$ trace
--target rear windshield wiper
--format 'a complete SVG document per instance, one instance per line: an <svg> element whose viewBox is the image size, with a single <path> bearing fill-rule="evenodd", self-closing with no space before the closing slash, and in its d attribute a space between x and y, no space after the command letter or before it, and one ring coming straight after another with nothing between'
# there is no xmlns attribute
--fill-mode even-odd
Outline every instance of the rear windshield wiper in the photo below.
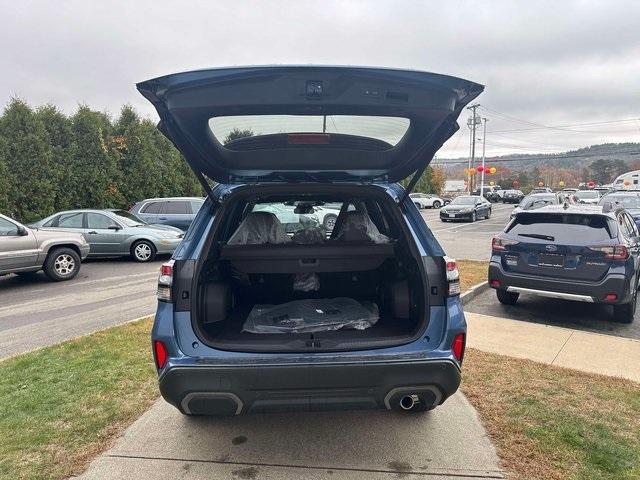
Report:
<svg viewBox="0 0 640 480"><path fill-rule="evenodd" d="M539 234L531 233L524 233L520 234L519 232L518 236L533 238L546 240L550 241L554 241L555 237L548 235Z"/></svg>

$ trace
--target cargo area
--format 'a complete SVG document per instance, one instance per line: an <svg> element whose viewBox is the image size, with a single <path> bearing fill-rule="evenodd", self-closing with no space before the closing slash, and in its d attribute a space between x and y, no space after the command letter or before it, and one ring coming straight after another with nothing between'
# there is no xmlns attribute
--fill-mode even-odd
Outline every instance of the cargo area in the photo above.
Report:
<svg viewBox="0 0 640 480"><path fill-rule="evenodd" d="M327 193L240 195L226 203L208 245L208 255L196 271L196 312L192 319L197 335L211 347L234 351L331 351L363 349L402 344L413 340L425 329L428 319L425 297L426 285L424 267L396 207L386 195L358 195L352 186L348 195L329 187ZM369 192L376 192L373 187L360 187Z"/></svg>

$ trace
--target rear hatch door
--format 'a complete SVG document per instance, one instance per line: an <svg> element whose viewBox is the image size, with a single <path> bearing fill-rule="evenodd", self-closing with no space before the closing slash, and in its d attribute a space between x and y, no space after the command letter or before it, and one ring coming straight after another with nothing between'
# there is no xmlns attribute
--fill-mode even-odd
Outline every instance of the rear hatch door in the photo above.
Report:
<svg viewBox="0 0 640 480"><path fill-rule="evenodd" d="M529 212L518 214L506 233L509 240L513 242L501 256L504 269L509 272L571 280L595 282L601 280L606 274L614 261L608 258L602 248L616 245L617 241L613 239L616 229L614 222L606 215L591 215Z"/></svg>
<svg viewBox="0 0 640 480"><path fill-rule="evenodd" d="M222 183L257 181L397 181L427 165L441 146L458 128L456 120L465 106L482 92L483 86L460 78L418 71L354 67L271 66L213 69L173 74L138 83L137 88L155 107L160 117L159 128L180 150L196 173Z"/></svg>

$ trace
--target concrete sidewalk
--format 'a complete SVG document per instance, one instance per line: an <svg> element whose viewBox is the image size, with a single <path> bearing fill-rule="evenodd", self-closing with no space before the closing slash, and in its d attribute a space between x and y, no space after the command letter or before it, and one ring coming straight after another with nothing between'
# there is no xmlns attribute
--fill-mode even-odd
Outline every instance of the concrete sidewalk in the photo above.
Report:
<svg viewBox="0 0 640 480"><path fill-rule="evenodd" d="M468 337L467 346L480 350L526 359L587 372L619 377L640 382L640 341L636 340L552 326L465 312L465 316L468 324Z"/></svg>
<svg viewBox="0 0 640 480"><path fill-rule="evenodd" d="M497 455L473 408L461 393L457 393L434 411L424 414L410 415L386 411L326 412L251 415L227 418L184 417L173 407L160 400L129 428L113 448L97 458L80 479L122 479L145 478L151 475L155 478L208 479L356 479L377 480L402 478L409 479L440 479L503 478Z"/></svg>

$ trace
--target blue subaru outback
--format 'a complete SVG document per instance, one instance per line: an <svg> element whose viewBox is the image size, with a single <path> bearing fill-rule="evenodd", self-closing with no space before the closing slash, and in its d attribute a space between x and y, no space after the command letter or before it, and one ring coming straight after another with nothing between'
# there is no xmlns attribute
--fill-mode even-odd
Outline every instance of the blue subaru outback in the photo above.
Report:
<svg viewBox="0 0 640 480"><path fill-rule="evenodd" d="M442 144L458 130L457 119L464 107L482 92L483 86L458 78L416 71L350 67L277 66L203 70L164 76L138 84L139 91L153 104L161 118L159 128L185 156L208 196L170 262L162 266L158 286L158 307L151 338L162 396L186 415L228 415L271 411L381 408L424 412L442 403L459 388L465 343L466 326L459 295L459 279L455 261L446 257L408 195ZM338 217L329 226L317 215L329 205ZM411 176L405 189L396 182Z"/></svg>

